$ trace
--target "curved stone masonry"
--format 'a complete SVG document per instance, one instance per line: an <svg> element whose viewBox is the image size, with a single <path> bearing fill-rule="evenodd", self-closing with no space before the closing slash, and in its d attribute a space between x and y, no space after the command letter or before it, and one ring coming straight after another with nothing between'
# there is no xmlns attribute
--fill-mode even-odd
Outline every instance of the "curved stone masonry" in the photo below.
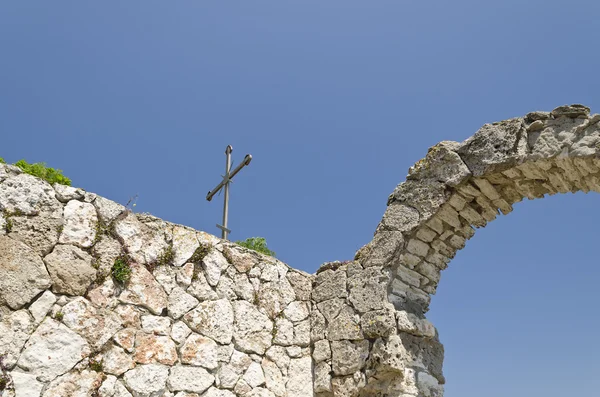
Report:
<svg viewBox="0 0 600 397"><path fill-rule="evenodd" d="M463 143L443 142L430 149L426 157L411 168L407 179L389 196L388 207L372 241L358 251L353 261L325 263L314 276L292 269L277 260L198 231L144 214L135 214L119 204L80 189L50 184L0 163L0 271L0 397L174 397L367 397L441 397L443 393L443 349L434 326L424 317L440 278L440 273L477 228L510 211L515 202L551 194L600 189L600 115L590 116L588 107L575 105L486 125ZM131 279L122 284L110 276L113 263L130 260Z"/></svg>

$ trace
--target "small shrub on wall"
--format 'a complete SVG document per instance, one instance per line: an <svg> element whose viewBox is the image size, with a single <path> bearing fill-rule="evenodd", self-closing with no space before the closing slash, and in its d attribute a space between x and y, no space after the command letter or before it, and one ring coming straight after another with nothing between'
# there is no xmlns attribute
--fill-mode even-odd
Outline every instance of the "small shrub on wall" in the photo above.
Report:
<svg viewBox="0 0 600 397"><path fill-rule="evenodd" d="M247 239L243 241L236 241L236 244L256 251L267 255L275 257L275 252L271 251L267 246L266 239L261 237L253 237Z"/></svg>

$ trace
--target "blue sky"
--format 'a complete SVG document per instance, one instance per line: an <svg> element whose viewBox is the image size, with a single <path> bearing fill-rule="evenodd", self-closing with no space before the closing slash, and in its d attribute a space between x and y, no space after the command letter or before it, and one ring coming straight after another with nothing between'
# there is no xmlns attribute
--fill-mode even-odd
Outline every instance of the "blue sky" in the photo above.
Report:
<svg viewBox="0 0 600 397"><path fill-rule="evenodd" d="M223 172L225 145L232 144L236 162L249 152L255 160L237 176L232 188L230 220L231 240L263 235L278 257L294 267L313 273L323 261L351 259L358 248L369 241L385 209L387 195L405 178L408 168L440 140L464 141L485 123L572 103L583 103L600 113L598 1L415 2L401 1L174 1L81 2L73 1L4 1L0 6L0 156L11 162L23 158L63 169L76 185L122 203L138 193L137 209L218 235L222 195L209 203L204 198ZM599 195L573 194L518 204L514 212L481 230L444 273L429 315L446 347L447 397L596 395L600 385L600 354L597 281L600 274L596 245Z"/></svg>

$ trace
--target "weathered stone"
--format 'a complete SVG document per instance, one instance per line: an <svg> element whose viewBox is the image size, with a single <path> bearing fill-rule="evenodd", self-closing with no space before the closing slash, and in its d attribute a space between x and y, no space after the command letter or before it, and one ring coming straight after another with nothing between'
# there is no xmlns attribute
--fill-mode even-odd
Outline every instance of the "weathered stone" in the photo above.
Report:
<svg viewBox="0 0 600 397"><path fill-rule="evenodd" d="M308 304L300 301L291 302L285 309L283 314L292 321L295 322L301 321L309 317L309 309Z"/></svg>
<svg viewBox="0 0 600 397"><path fill-rule="evenodd" d="M262 370L264 374L266 387L278 397L284 397L286 392L285 385L284 377L276 363L266 358L261 361Z"/></svg>
<svg viewBox="0 0 600 397"><path fill-rule="evenodd" d="M63 220L60 211L52 213L44 212L35 217L27 216L10 216L11 227L9 237L27 244L31 248L39 255L44 256L50 252L58 242L60 231L63 226ZM1 216L2 220L5 218Z"/></svg>
<svg viewBox="0 0 600 397"><path fill-rule="evenodd" d="M420 216L418 211L414 208L400 203L391 203L387 208L382 219L381 224L383 230L404 232L406 233L411 231L418 225Z"/></svg>
<svg viewBox="0 0 600 397"><path fill-rule="evenodd" d="M436 333L435 328L428 320L420 318L414 314L404 311L396 311L397 325L399 331L406 332L414 335L427 337L432 339Z"/></svg>
<svg viewBox="0 0 600 397"><path fill-rule="evenodd" d="M486 173L494 171L501 171L511 167L527 155L527 133L522 119L518 118L503 121L498 123L490 124L486 124L470 138L463 142L457 151L466 165L475 177L484 175Z"/></svg>
<svg viewBox="0 0 600 397"><path fill-rule="evenodd" d="M331 350L329 341L325 340L321 340L314 343L313 358L316 363L326 360L331 359Z"/></svg>
<svg viewBox="0 0 600 397"><path fill-rule="evenodd" d="M103 281L101 285L97 287L90 290L87 295L87 299L94 305L101 308L108 308L112 309L118 305L118 301L116 296L117 292L117 288L112 278L108 278Z"/></svg>
<svg viewBox="0 0 600 397"><path fill-rule="evenodd" d="M181 359L182 363L196 366L200 366L209 369L215 369L218 365L217 357L218 353L218 345L211 339L195 334L191 334L186 340L180 349Z"/></svg>
<svg viewBox="0 0 600 397"><path fill-rule="evenodd" d="M287 272L286 276L291 285L294 290L296 297L296 299L305 301L310 300L310 296L312 288L312 276L295 270Z"/></svg>
<svg viewBox="0 0 600 397"><path fill-rule="evenodd" d="M105 343L111 339L114 334L122 328L120 320L117 315L108 310L94 308L86 299L79 297L69 303L62 308L63 322L69 328L85 338L95 351L100 349Z"/></svg>
<svg viewBox="0 0 600 397"><path fill-rule="evenodd" d="M179 269L176 274L176 279L178 283L184 287L187 287L191 285L194 273L194 267L195 267L193 263L187 263Z"/></svg>
<svg viewBox="0 0 600 397"><path fill-rule="evenodd" d="M352 342L345 340L340 341L335 341L331 342L332 354L332 364L333 370L336 375L349 375L363 368L369 355L369 342L365 340L358 342Z"/></svg>
<svg viewBox="0 0 600 397"><path fill-rule="evenodd" d="M211 338L220 343L225 344L230 343L233 335L234 311L231 303L226 298L214 301L208 301L200 303L195 309L187 313L183 318L184 322L193 330L201 334Z"/></svg>
<svg viewBox="0 0 600 397"><path fill-rule="evenodd" d="M326 270L316 275L315 283L316 285L313 290L312 295L313 300L317 302L321 302L325 300L336 298L346 298L347 293L346 290L346 279L347 277L345 271L340 271Z"/></svg>
<svg viewBox="0 0 600 397"><path fill-rule="evenodd" d="M17 241L5 236L0 236L0 275L0 304L3 300L12 309L17 310L30 302L38 294L51 286L51 282L50 277L40 257L27 246L21 242Z"/></svg>
<svg viewBox="0 0 600 397"><path fill-rule="evenodd" d="M162 254L168 249L167 239L167 231L159 227L163 225L152 225L156 227L150 227L147 223L143 223L137 218L135 214L129 212L122 218L118 218L114 224L114 230L129 254L137 263L145 264L154 263L158 258Z"/></svg>
<svg viewBox="0 0 600 397"><path fill-rule="evenodd" d="M141 320L142 330L148 333L159 335L169 335L171 326L171 321L169 317L157 316L149 315L141 316Z"/></svg>
<svg viewBox="0 0 600 397"><path fill-rule="evenodd" d="M42 397L63 397L67 396L72 397L86 397L91 396L93 392L99 388L102 382L102 374L94 371L85 370L81 372L74 371L64 375L54 380L44 392Z"/></svg>
<svg viewBox="0 0 600 397"><path fill-rule="evenodd" d="M140 305L148 309L154 314L160 315L167 305L167 297L166 293L144 266L134 263L130 263L131 272L131 276L126 288L119 297L119 300L124 303L128 303L136 305Z"/></svg>
<svg viewBox="0 0 600 397"><path fill-rule="evenodd" d="M34 328L34 323L25 309L13 312L0 318L0 355L3 355L2 365L10 369L15 365L23 347L28 339Z"/></svg>
<svg viewBox="0 0 600 397"><path fill-rule="evenodd" d="M585 116L585 117L589 116L590 112L590 108L579 104L574 104L572 105L568 105L560 106L551 111L551 115L555 117L560 117L562 116L572 118L576 118L580 116Z"/></svg>
<svg viewBox="0 0 600 397"><path fill-rule="evenodd" d="M178 287L177 278L177 273L175 269L171 266L158 266L153 270L152 274L155 279L163 288L167 294L170 294L174 288Z"/></svg>
<svg viewBox="0 0 600 397"><path fill-rule="evenodd" d="M141 309L135 306L122 304L115 307L114 311L120 318L124 326L129 327L139 328L141 323L140 317L141 315Z"/></svg>
<svg viewBox="0 0 600 397"><path fill-rule="evenodd" d="M96 211L93 205L75 200L70 200L64 208L64 226L59 239L60 244L72 244L82 248L88 248L93 245L95 238L98 220Z"/></svg>
<svg viewBox="0 0 600 397"><path fill-rule="evenodd" d="M34 324L39 324L43 320L57 300L56 296L52 292L47 290L35 301L30 305L29 310L34 319Z"/></svg>
<svg viewBox="0 0 600 397"><path fill-rule="evenodd" d="M102 371L111 374L118 376L135 367L135 364L130 355L125 352L122 348L112 345L102 353L101 364L102 362Z"/></svg>
<svg viewBox="0 0 600 397"><path fill-rule="evenodd" d="M365 336L369 338L386 337L392 334L396 331L396 323L393 310L385 309L365 313L361 318L361 327Z"/></svg>
<svg viewBox="0 0 600 397"><path fill-rule="evenodd" d="M154 335L138 332L136 335L134 360L139 363L146 364L158 363L168 365L173 365L178 359L175 343L167 336Z"/></svg>
<svg viewBox="0 0 600 397"><path fill-rule="evenodd" d="M124 378L125 384L132 393L134 397L162 397L166 390L166 382L169 375L169 369L165 366L157 364L150 364L146 365L140 365L124 374Z"/></svg>
<svg viewBox="0 0 600 397"><path fill-rule="evenodd" d="M263 370L260 364L255 362L252 362L244 374L242 378L251 388L255 388L265 383L265 379Z"/></svg>
<svg viewBox="0 0 600 397"><path fill-rule="evenodd" d="M34 374L41 380L47 382L67 372L71 369L82 359L86 357L90 354L90 349L86 340L62 324L55 321L47 317L38 327L26 344L24 349L18 361L18 365L23 368Z"/></svg>
<svg viewBox="0 0 600 397"><path fill-rule="evenodd" d="M173 229L173 251L174 255L173 264L175 266L181 266L187 262L191 258L195 251L200 246L196 236L196 232L192 229L180 226L175 226Z"/></svg>
<svg viewBox="0 0 600 397"><path fill-rule="evenodd" d="M257 295L258 297L258 305L264 313L266 313L270 318L274 318L280 314L295 298L295 292L286 278L280 279L282 280L263 283L260 288Z"/></svg>
<svg viewBox="0 0 600 397"><path fill-rule="evenodd" d="M418 162L409 169L407 180L413 179L416 180L425 180L429 179L445 183L450 186L456 186L472 174L456 152L460 146L459 142L443 141L429 149L426 157Z"/></svg>
<svg viewBox="0 0 600 397"><path fill-rule="evenodd" d="M15 393L15 397L39 397L43 388L45 385L37 380L35 375L26 373L13 371L10 375L11 376Z"/></svg>
<svg viewBox="0 0 600 397"><path fill-rule="evenodd" d="M176 343L180 344L184 342L186 338L190 335L192 331L191 330L183 321L178 321L173 324L171 331L171 337Z"/></svg>
<svg viewBox="0 0 600 397"><path fill-rule="evenodd" d="M209 373L203 368L182 366L176 366L171 368L167 383L170 391L185 391L189 392L202 393L208 389L214 382L214 376Z"/></svg>
<svg viewBox="0 0 600 397"><path fill-rule="evenodd" d="M201 301L210 300L215 300L219 299L217 294L208 283L205 276L203 272L199 272L193 279L191 284L186 291Z"/></svg>
<svg viewBox="0 0 600 397"><path fill-rule="evenodd" d="M332 392L331 381L331 367L329 363L324 362L320 362L315 366L314 373L314 390L316 393L325 392Z"/></svg>
<svg viewBox="0 0 600 397"><path fill-rule="evenodd" d="M126 350L131 353L135 346L135 341L136 329L132 328L126 328L120 331L119 331L113 336L113 340L120 346Z"/></svg>
<svg viewBox="0 0 600 397"><path fill-rule="evenodd" d="M293 344L294 338L294 326L292 322L287 319L283 318L276 318L274 328L275 329L274 334L273 343L284 346L288 346Z"/></svg>
<svg viewBox="0 0 600 397"><path fill-rule="evenodd" d="M53 283L52 290L57 293L72 295L83 295L91 284L96 278L96 270L92 265L92 257L86 252L72 245L57 245L52 252L45 257L44 260Z"/></svg>
<svg viewBox="0 0 600 397"><path fill-rule="evenodd" d="M42 212L53 213L62 209L62 206L56 198L56 194L53 188L46 182L40 179L27 174L19 174L6 178L0 185L0 212L6 212L10 214L36 215Z"/></svg>
<svg viewBox="0 0 600 397"><path fill-rule="evenodd" d="M263 355L267 349L271 346L273 325L272 321L265 315L260 312L256 307L245 301L235 301L233 304L235 319L233 326L233 335L235 343L242 351L255 353Z"/></svg>
<svg viewBox="0 0 600 397"><path fill-rule="evenodd" d="M97 196L93 202L101 221L106 225L110 224L122 213L126 211L126 208L122 205L115 202L107 199L100 196Z"/></svg>
<svg viewBox="0 0 600 397"><path fill-rule="evenodd" d="M310 357L303 357L305 358L291 359L288 371L288 379L286 383L287 397L304 397L313 395L312 368L312 361Z"/></svg>
<svg viewBox="0 0 600 397"><path fill-rule="evenodd" d="M332 384L333 396L338 397L358 397L361 390L366 385L365 376L361 372L357 372L351 376L339 377L334 377L332 380ZM403 393L398 395L402 397L412 397L412 395ZM388 391L387 388L383 391Z"/></svg>
<svg viewBox="0 0 600 397"><path fill-rule="evenodd" d="M132 397L132 396L122 383L116 377L112 375L108 375L98 390L99 397Z"/></svg>
<svg viewBox="0 0 600 397"><path fill-rule="evenodd" d="M236 397L236 396L233 392L226 390L221 390L214 387L212 387L201 397Z"/></svg>
<svg viewBox="0 0 600 397"><path fill-rule="evenodd" d="M228 263L224 256L218 250L213 249L206 255L202 261L203 266L208 284L214 287L218 284L222 271L226 269L228 265Z"/></svg>
<svg viewBox="0 0 600 397"><path fill-rule="evenodd" d="M367 267L364 271L360 272L347 280L348 287L350 291L349 299L355 309L360 312L381 309L385 300L387 293L386 289L389 281L389 272L379 267Z"/></svg>
<svg viewBox="0 0 600 397"><path fill-rule="evenodd" d="M92 253L96 260L95 262L98 268L98 274L102 277L106 277L110 274L115 261L121 254L122 249L120 243L115 239L107 235L102 235L99 241L92 247Z"/></svg>

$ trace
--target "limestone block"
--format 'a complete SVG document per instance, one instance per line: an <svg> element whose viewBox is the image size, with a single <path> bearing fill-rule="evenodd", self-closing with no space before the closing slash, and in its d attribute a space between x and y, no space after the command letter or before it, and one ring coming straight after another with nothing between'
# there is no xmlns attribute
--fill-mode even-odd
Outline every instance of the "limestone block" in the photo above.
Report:
<svg viewBox="0 0 600 397"><path fill-rule="evenodd" d="M92 246L94 242L98 220L95 208L92 204L75 200L71 200L64 206L64 226L59 239L60 244L72 244L82 248L88 248Z"/></svg>
<svg viewBox="0 0 600 397"><path fill-rule="evenodd" d="M22 173L17 175L10 176L3 181L0 185L0 212L4 211L10 214L36 215L42 212L53 213L62 210L62 205L56 198L56 193L49 183L30 175Z"/></svg>
<svg viewBox="0 0 600 397"><path fill-rule="evenodd" d="M22 309L3 316L0 321L0 351L4 355L3 360L3 365L10 369L14 366L18 359L22 349L34 329L34 323L25 309Z"/></svg>
<svg viewBox="0 0 600 397"><path fill-rule="evenodd" d="M80 360L86 357L90 354L90 349L88 344L85 339L64 325L47 317L38 327L27 342L23 351L18 361L18 365L22 368L36 375L38 379L45 382L50 381L72 369Z"/></svg>
<svg viewBox="0 0 600 397"><path fill-rule="evenodd" d="M75 371L64 375L51 382L47 389L43 393L42 397L61 397L68 396L79 397L90 396L101 385L102 379L102 374L94 371L85 370L80 372Z"/></svg>
<svg viewBox="0 0 600 397"><path fill-rule="evenodd" d="M242 351L256 353L262 356L267 349L272 345L272 337L273 323L268 317L259 311L256 307L245 301L235 301L233 304L235 319L233 326L233 336L235 343Z"/></svg>
<svg viewBox="0 0 600 397"><path fill-rule="evenodd" d="M63 315L63 323L86 339L90 345L94 350L98 350L108 341L122 328L120 318L110 310L101 309L97 309L88 301L85 298L79 297L64 306L61 311Z"/></svg>
<svg viewBox="0 0 600 397"><path fill-rule="evenodd" d="M218 364L218 346L214 340L197 334L191 334L183 344L180 350L181 359L182 363L196 366L200 366L211 370L217 368Z"/></svg>
<svg viewBox="0 0 600 397"><path fill-rule="evenodd" d="M233 336L234 312L231 302L225 299L202 302L193 310L189 312L183 317L183 321L193 330L212 339L222 344L227 344L231 342Z"/></svg>
<svg viewBox="0 0 600 397"><path fill-rule="evenodd" d="M51 253L47 255L44 259L53 283L52 292L70 295L83 295L91 284L96 278L97 271L92 265L92 257L86 252L77 247L70 245L57 245Z"/></svg>
<svg viewBox="0 0 600 397"><path fill-rule="evenodd" d="M177 366L171 368L167 383L170 391L183 391L197 393L202 393L208 389L214 382L214 376L209 373L203 368L183 366Z"/></svg>
<svg viewBox="0 0 600 397"><path fill-rule="evenodd" d="M144 364L149 364L158 363L168 365L172 365L176 363L178 359L178 356L175 343L167 336L147 334L141 331L136 333L135 348L135 353L133 358L137 363Z"/></svg>
<svg viewBox="0 0 600 397"><path fill-rule="evenodd" d="M167 366L156 364L150 364L146 365L140 365L124 374L124 378L125 384L132 393L134 397L162 397L166 390L166 384L169 374L169 370Z"/></svg>
<svg viewBox="0 0 600 397"><path fill-rule="evenodd" d="M3 275L0 278L0 301L5 301L8 306L15 310L20 308L29 303L38 294L51 286L51 279L40 257L26 245L21 242L17 241L5 236L0 236L0 273Z"/></svg>
<svg viewBox="0 0 600 397"><path fill-rule="evenodd" d="M156 315L160 315L167 305L167 296L164 290L145 267L136 263L130 263L131 272L131 276L124 291L120 294L119 298L120 302L143 306Z"/></svg>

